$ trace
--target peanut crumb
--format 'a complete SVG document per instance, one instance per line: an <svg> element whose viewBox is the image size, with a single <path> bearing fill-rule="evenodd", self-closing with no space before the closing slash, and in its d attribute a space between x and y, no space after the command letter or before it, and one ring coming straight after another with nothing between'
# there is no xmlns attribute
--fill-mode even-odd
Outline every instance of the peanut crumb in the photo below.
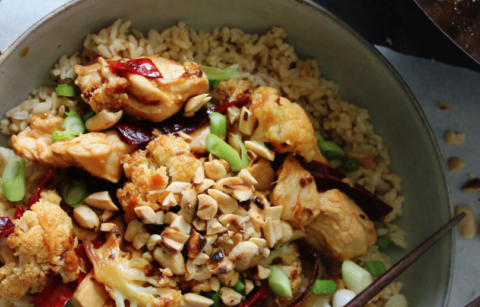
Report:
<svg viewBox="0 0 480 307"><path fill-rule="evenodd" d="M449 105L442 101L441 100L438 104L441 110L449 110L452 108Z"/></svg>
<svg viewBox="0 0 480 307"><path fill-rule="evenodd" d="M465 163L460 158L456 157L451 157L448 162L449 170L450 171L452 172L463 168L465 167Z"/></svg>
<svg viewBox="0 0 480 307"><path fill-rule="evenodd" d="M474 178L466 183L462 188L462 192L466 193L471 192L480 191L480 179L478 178Z"/></svg>
<svg viewBox="0 0 480 307"><path fill-rule="evenodd" d="M454 145L460 145L464 143L465 139L465 134L461 132L456 133L452 131L447 131L445 134L445 139L446 143Z"/></svg>

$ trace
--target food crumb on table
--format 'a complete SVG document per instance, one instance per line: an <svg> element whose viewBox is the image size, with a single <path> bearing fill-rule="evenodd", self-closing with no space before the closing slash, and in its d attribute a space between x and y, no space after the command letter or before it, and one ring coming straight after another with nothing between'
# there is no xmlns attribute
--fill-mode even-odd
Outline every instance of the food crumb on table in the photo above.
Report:
<svg viewBox="0 0 480 307"><path fill-rule="evenodd" d="M460 169L464 168L466 164L465 163L464 161L457 157L453 157L448 160L449 171L453 172Z"/></svg>
<svg viewBox="0 0 480 307"><path fill-rule="evenodd" d="M441 100L438 104L438 106L439 106L441 110L449 110L451 109L450 105L449 105L446 103L442 101Z"/></svg>
<svg viewBox="0 0 480 307"><path fill-rule="evenodd" d="M464 143L465 139L465 133L461 132L456 133L452 131L447 131L444 136L445 138L446 143L453 145L460 145Z"/></svg>
<svg viewBox="0 0 480 307"><path fill-rule="evenodd" d="M462 192L466 193L471 192L480 191L480 179L478 178L474 178L466 183L462 188Z"/></svg>

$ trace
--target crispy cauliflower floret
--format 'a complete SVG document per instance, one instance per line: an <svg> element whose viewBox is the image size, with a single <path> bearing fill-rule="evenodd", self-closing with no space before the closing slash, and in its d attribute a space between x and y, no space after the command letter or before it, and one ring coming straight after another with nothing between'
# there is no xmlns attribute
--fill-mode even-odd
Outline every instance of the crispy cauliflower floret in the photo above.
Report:
<svg viewBox="0 0 480 307"><path fill-rule="evenodd" d="M124 253L120 250L119 243L120 239L113 233L107 234L106 242L102 247L95 249L92 242L85 240L85 248L89 258L92 262L94 266L94 276L96 281L104 285L109 294L115 301L117 307L125 307L128 300L130 307L150 307L155 306L162 307L166 306L171 307L175 307L179 305L182 296L176 286L176 282L172 279L163 275L146 260L142 256L142 252L132 249L128 253Z"/></svg>
<svg viewBox="0 0 480 307"><path fill-rule="evenodd" d="M376 242L377 237L374 224L358 206L348 196L336 189L332 189L319 195L319 204L320 213L305 229L306 235L304 239L311 247L319 251L324 255L339 262L357 257L363 255Z"/></svg>
<svg viewBox="0 0 480 307"><path fill-rule="evenodd" d="M232 79L220 82L218 88L218 95L220 104L224 104L241 99L247 97L251 95L250 82L246 80L238 79Z"/></svg>
<svg viewBox="0 0 480 307"><path fill-rule="evenodd" d="M147 146L146 150L138 150L131 154L123 156L121 160L126 176L131 180L125 184L123 188L117 191L117 196L126 213L125 217L128 222L137 217L134 208L138 206L148 206L156 211L161 208L161 203L167 194L160 192L165 189L169 181L167 174L171 177L171 181L191 182L197 169L201 165L197 158L190 151L190 147L182 138L171 135L162 135L150 142Z"/></svg>
<svg viewBox="0 0 480 307"><path fill-rule="evenodd" d="M131 117L157 122L163 121L179 111L182 107L183 103L191 97L206 93L209 89L208 79L197 64L188 62L181 64L169 59L154 56L149 58L162 74L162 78L148 78L134 73L126 72L118 73L116 69L108 66L108 62L104 58L98 57L98 63L88 66L75 65L74 69L78 76L75 83L82 90L82 97L92 108L97 113L103 110L114 112L121 109ZM114 60L128 61L128 59L115 58Z"/></svg>
<svg viewBox="0 0 480 307"><path fill-rule="evenodd" d="M294 156L290 153L278 171L277 185L272 192L270 199L273 206L283 206L281 219L289 222L295 228L302 228L316 217L320 212L320 203L316 185L313 176L301 166Z"/></svg>
<svg viewBox="0 0 480 307"><path fill-rule="evenodd" d="M69 282L77 279L79 272L78 260L74 251L77 246L78 242L73 232L73 226L70 217L59 206L61 199L55 191L45 190L41 193L40 201L32 206L30 210L25 212L21 219L14 221L16 227L14 231L6 240L8 247L15 251L15 256L9 255L6 245L0 246L2 259L6 263L0 270L0 297L13 300L20 299L26 292L37 293L44 289L57 273L61 274L64 282Z"/></svg>
<svg viewBox="0 0 480 307"><path fill-rule="evenodd" d="M321 153L318 147L314 129L309 118L301 106L291 102L287 99L279 96L276 89L268 87L259 87L252 93L251 100L250 111L254 113L259 125L252 135L252 140L264 142L268 142L272 145L275 152L281 153L292 152L302 155L307 162L314 161L318 161L324 163L328 163Z"/></svg>

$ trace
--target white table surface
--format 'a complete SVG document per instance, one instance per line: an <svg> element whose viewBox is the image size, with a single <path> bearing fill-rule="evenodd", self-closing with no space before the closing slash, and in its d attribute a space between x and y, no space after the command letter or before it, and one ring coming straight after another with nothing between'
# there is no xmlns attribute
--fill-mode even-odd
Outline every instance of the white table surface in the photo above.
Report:
<svg viewBox="0 0 480 307"><path fill-rule="evenodd" d="M455 156L461 157L467 164L465 168L449 175L454 204L468 204L480 217L479 193L464 194L459 189L468 179L469 172L480 176L480 161L478 141L478 137L480 130L480 120L477 116L480 112L480 73L461 68L454 67L437 62L404 55L382 47L378 47L381 53L390 61L407 83L420 103L428 119L436 137L445 161L450 157ZM465 305L476 297L480 295L480 239L478 234L472 239L464 239L455 229L456 243L456 259L454 267L454 278L449 307L457 307ZM59 6L67 2L66 0L0 0L0 51L2 51L20 35L38 20ZM461 146L454 146L446 144L443 140L443 134L448 130L461 131L466 133L466 142ZM446 101L452 108L448 111L441 111L438 106L438 101ZM12 25L11 20L17 21Z"/></svg>

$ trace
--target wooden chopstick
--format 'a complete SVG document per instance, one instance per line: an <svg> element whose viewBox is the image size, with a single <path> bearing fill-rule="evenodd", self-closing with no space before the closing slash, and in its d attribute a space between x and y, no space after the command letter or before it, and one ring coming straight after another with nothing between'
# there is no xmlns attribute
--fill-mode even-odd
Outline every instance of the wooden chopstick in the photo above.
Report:
<svg viewBox="0 0 480 307"><path fill-rule="evenodd" d="M363 306L368 303L371 299L387 286L402 273L428 250L466 216L462 213L455 217L439 230L410 253L393 266L387 271L361 292L344 307L356 307ZM475 307L479 305L471 305Z"/></svg>
<svg viewBox="0 0 480 307"><path fill-rule="evenodd" d="M464 307L479 307L480 305L480 297L477 298L473 301L471 302L467 305Z"/></svg>

